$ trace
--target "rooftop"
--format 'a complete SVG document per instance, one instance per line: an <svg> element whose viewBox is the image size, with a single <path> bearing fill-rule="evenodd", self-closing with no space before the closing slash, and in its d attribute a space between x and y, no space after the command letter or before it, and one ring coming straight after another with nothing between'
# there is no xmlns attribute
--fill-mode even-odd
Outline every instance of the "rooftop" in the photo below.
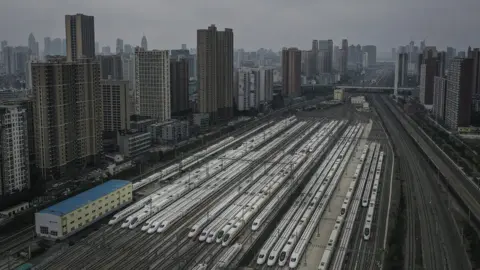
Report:
<svg viewBox="0 0 480 270"><path fill-rule="evenodd" d="M77 209L110 193L125 186L130 183L130 181L120 180L111 180L70 198L49 207L40 211L39 213L47 213L59 216L62 216L76 210Z"/></svg>

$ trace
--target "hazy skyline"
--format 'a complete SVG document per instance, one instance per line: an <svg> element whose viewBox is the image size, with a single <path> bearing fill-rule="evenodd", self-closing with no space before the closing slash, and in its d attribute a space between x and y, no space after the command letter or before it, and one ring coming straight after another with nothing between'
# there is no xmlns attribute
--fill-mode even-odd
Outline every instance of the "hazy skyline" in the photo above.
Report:
<svg viewBox="0 0 480 270"><path fill-rule="evenodd" d="M32 32L42 48L44 36L65 38L64 14L82 13L95 16L96 41L102 46L109 45L114 52L116 38L122 38L125 44L139 45L143 32L147 37L150 49L178 49L183 42L190 48L196 47L196 30L214 24L220 29L233 27L235 48L256 49L262 47L277 50L285 46L289 47L294 46L304 49L310 49L312 39L333 39L335 44L341 43L341 38L347 38L350 44L370 44L377 45L380 52L387 52L393 47L407 43L413 39L418 45L420 40L426 39L427 45L435 45L442 49L449 45L462 50L469 46L480 47L480 37L478 33L480 1L474 0L449 1L443 0L405 0L401 1L385 0L328 0L324 1L312 0L291 1L287 0L235 1L209 0L179 0L175 1L155 0L126 1L122 0L83 1L61 0L3 0L0 4L0 40L7 40L12 45L27 45L28 35Z"/></svg>

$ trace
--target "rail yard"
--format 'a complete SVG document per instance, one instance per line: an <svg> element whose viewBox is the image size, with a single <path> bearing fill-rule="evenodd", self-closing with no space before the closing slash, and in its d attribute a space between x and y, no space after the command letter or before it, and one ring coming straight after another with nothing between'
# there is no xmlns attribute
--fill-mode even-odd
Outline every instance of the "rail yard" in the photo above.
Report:
<svg viewBox="0 0 480 270"><path fill-rule="evenodd" d="M386 204L383 185L388 179L387 170L390 152L386 138L377 121L370 119L370 115L359 115L345 105L331 111L342 112L333 115L323 114L316 116L291 116L269 120L242 134L225 139L133 184L133 190L144 194L142 198L111 216L106 224L71 246L65 246L45 256L35 269L235 269L241 267L256 269L341 269L353 263L377 266L375 259L365 252L351 253L355 249L361 249L374 254L378 242L383 242L384 234L380 233L379 219L385 219L385 209L378 206Z"/></svg>

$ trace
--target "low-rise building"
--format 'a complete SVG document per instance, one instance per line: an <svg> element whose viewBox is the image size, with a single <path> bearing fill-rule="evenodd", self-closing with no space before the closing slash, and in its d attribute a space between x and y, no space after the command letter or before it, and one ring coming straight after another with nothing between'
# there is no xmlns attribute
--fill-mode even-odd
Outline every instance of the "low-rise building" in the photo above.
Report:
<svg viewBox="0 0 480 270"><path fill-rule="evenodd" d="M209 125L209 118L208 114L204 113L197 113L193 115L193 125L197 126L199 127L201 131L203 131L207 129Z"/></svg>
<svg viewBox="0 0 480 270"><path fill-rule="evenodd" d="M158 120L148 117L149 116L132 115L130 121L130 129L135 130L142 132L144 132L148 131L148 127L153 124L158 122Z"/></svg>
<svg viewBox="0 0 480 270"><path fill-rule="evenodd" d="M344 89L335 89L334 92L334 100L341 101L345 100L344 99Z"/></svg>
<svg viewBox="0 0 480 270"><path fill-rule="evenodd" d="M67 238L99 220L109 214L128 204L132 201L132 186L131 182L122 180L111 180L102 184L40 211L35 214L35 233L40 237L54 240Z"/></svg>
<svg viewBox="0 0 480 270"><path fill-rule="evenodd" d="M189 125L188 121L170 120L163 122L154 124L149 127L149 131L151 135L152 140L154 143L169 144L175 144L184 140L188 139L190 135L189 132Z"/></svg>
<svg viewBox="0 0 480 270"><path fill-rule="evenodd" d="M147 151L152 145L150 132L143 132L136 130L122 130L117 132L117 142L121 154L127 157L133 157L143 153Z"/></svg>
<svg viewBox="0 0 480 270"><path fill-rule="evenodd" d="M365 101L366 103L365 97L363 96L354 96L350 98L351 103L357 105L362 105Z"/></svg>

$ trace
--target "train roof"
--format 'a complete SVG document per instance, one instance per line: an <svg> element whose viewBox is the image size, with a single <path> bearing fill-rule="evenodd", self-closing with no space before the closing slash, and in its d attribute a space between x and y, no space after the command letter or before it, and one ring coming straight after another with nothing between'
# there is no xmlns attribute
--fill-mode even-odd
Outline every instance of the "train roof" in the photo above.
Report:
<svg viewBox="0 0 480 270"><path fill-rule="evenodd" d="M46 213L55 215L62 216L78 209L91 202L96 200L121 188L131 183L130 181L122 180L111 180L67 199L40 211L39 213Z"/></svg>

